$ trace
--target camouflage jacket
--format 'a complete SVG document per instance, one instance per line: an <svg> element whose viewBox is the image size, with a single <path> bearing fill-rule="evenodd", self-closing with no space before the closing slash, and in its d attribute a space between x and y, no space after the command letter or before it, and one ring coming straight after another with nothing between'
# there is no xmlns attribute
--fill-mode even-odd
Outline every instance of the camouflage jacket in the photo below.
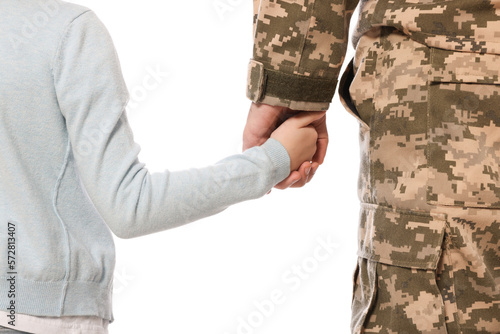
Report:
<svg viewBox="0 0 500 334"><path fill-rule="evenodd" d="M358 0L254 0L254 52L249 68L247 96L253 101L274 105L286 106L298 110L326 110L334 94L340 70L343 63L347 47L350 17L358 4ZM437 48L470 52L500 54L500 0L361 0L360 13L352 40L354 47L362 34L376 26L391 26L405 33L418 42Z"/></svg>

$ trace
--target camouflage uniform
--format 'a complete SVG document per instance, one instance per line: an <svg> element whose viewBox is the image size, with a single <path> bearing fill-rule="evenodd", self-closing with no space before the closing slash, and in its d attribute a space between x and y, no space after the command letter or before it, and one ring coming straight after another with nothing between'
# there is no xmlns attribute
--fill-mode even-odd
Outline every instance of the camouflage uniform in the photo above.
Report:
<svg viewBox="0 0 500 334"><path fill-rule="evenodd" d="M358 262L354 271L351 327L353 333L500 333L500 43L500 1L428 1L371 0L362 2L356 33L353 38L357 53L344 72L339 85L340 98L347 110L360 122L361 163L359 177L360 219L358 242ZM327 109L333 95L345 53L349 18L357 2L341 1L276 0L255 2L256 17L254 57L250 63L248 95L253 101L305 110Z"/></svg>

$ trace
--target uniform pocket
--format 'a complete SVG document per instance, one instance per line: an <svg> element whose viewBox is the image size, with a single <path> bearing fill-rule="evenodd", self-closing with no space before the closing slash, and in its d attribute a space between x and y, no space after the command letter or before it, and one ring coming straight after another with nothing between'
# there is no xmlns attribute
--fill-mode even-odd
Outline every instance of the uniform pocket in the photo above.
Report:
<svg viewBox="0 0 500 334"><path fill-rule="evenodd" d="M360 222L358 234L358 256L374 261L390 265L419 269L436 269L441 253L441 249L446 225L445 214L418 212L406 210L395 209L367 203L362 203Z"/></svg>
<svg viewBox="0 0 500 334"><path fill-rule="evenodd" d="M469 207L500 208L500 56L488 54L476 54L450 51L432 48L431 53L431 70L428 91L428 145L427 149L428 175L427 200L429 204Z"/></svg>
<svg viewBox="0 0 500 334"><path fill-rule="evenodd" d="M446 223L446 214L423 213L389 208L371 204L362 204L358 241L358 266L353 293L351 327L352 333L374 332L385 333L446 333L444 310L444 303L436 281L436 269L441 255Z"/></svg>
<svg viewBox="0 0 500 334"><path fill-rule="evenodd" d="M355 117L360 124L362 129L368 130L369 128L368 124L363 120L357 110L353 100L350 93L350 88L355 76L354 73L354 65L353 67L354 58L351 60L343 73L339 83L339 98L341 102L345 108L351 115Z"/></svg>

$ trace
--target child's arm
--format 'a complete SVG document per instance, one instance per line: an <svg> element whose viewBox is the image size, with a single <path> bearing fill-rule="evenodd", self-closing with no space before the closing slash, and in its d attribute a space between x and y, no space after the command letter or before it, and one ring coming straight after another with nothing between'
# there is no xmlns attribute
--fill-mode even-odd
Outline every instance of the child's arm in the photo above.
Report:
<svg viewBox="0 0 500 334"><path fill-rule="evenodd" d="M262 146L249 149L242 154L233 155L209 167L175 172L150 173L138 159L140 148L135 142L124 110L128 100L128 93L112 41L106 29L92 11L88 11L71 22L54 59L53 68L54 83L61 112L64 116L68 134L66 168L76 168L90 198L108 226L118 237L130 238L166 230L219 212L231 205L243 201L260 197L290 173L290 158L285 148L278 140L282 140L288 148L295 147L292 154L292 164L313 154L311 138L315 139L310 129L304 127L306 121L302 119L290 120ZM297 144L295 136L303 139Z"/></svg>

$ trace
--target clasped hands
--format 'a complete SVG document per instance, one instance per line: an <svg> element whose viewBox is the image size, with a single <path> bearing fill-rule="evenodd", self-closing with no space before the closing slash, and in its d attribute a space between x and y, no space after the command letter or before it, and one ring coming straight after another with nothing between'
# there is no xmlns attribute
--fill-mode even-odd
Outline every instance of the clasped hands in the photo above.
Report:
<svg viewBox="0 0 500 334"><path fill-rule="evenodd" d="M270 138L278 140L286 149L289 154L291 162L291 171L289 176L274 187L281 189L302 187L311 180L319 167L323 162L326 154L328 143L328 135L325 111L295 111L288 108L263 104L252 103L243 135L243 151L249 148L262 145Z"/></svg>

